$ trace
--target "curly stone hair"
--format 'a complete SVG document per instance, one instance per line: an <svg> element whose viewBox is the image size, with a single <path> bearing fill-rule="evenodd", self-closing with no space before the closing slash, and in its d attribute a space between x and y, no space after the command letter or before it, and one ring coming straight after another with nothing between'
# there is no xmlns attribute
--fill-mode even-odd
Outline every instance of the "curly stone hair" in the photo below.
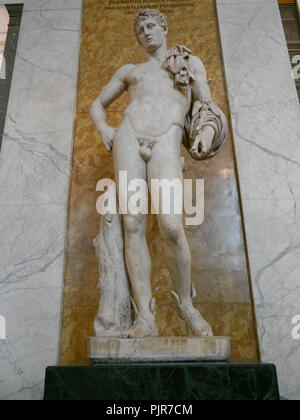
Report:
<svg viewBox="0 0 300 420"><path fill-rule="evenodd" d="M134 22L134 29L136 36L137 34L137 27L139 23L140 22L152 17L156 18L156 19L158 23L163 29L167 30L168 26L166 18L159 10L153 9L145 9L137 14L137 15Z"/></svg>

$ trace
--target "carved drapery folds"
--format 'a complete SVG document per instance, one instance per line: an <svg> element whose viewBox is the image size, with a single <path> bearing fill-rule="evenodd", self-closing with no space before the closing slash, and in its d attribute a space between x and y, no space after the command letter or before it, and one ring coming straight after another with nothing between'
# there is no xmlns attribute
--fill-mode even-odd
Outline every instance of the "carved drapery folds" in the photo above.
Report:
<svg viewBox="0 0 300 420"><path fill-rule="evenodd" d="M174 77L175 84L177 88L184 89L188 89L195 80L195 78L189 64L189 59L191 55L191 51L185 46L177 45L168 51L163 67L164 69L169 71Z"/></svg>
<svg viewBox="0 0 300 420"><path fill-rule="evenodd" d="M215 156L226 141L228 133L228 125L226 117L220 108L212 101L205 99L201 101L197 101L194 103L191 115L187 117L185 127L185 132L183 144L189 152L196 138L201 132L201 131L205 126L209 126L213 128L215 132L215 135L210 150L207 155L198 160L205 160ZM196 158L191 154L194 160Z"/></svg>
<svg viewBox="0 0 300 420"><path fill-rule="evenodd" d="M224 114L217 104L210 100L205 98L194 103L190 112L186 119L183 143L189 152L196 138L205 126L209 126L213 128L215 132L215 136L212 143L211 148L208 154L196 160L205 160L215 156L227 139L228 129L228 125L227 120ZM189 60L191 56L191 50L184 46L178 45L169 50L162 67L173 74L175 86L180 89L189 89L195 81L195 77L189 63ZM194 155L190 155L195 159L196 159Z"/></svg>

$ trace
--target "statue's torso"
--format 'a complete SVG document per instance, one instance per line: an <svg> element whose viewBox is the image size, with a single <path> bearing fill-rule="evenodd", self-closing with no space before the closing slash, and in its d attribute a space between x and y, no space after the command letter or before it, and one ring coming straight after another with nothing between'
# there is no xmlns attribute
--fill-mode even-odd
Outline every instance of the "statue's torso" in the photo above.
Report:
<svg viewBox="0 0 300 420"><path fill-rule="evenodd" d="M183 90L175 87L173 76L167 71L161 68L160 63L148 63L136 65L127 75L126 82L128 85L128 91L130 98L130 104L125 112L124 116L129 119L132 127L137 135L148 137L157 137L163 135L173 125L184 126L185 117L189 110L191 102L191 89Z"/></svg>

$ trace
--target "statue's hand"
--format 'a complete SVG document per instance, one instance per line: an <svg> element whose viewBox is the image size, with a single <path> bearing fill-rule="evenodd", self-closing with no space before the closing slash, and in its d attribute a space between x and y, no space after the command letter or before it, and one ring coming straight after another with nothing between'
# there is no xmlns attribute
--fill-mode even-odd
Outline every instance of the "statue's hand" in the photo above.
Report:
<svg viewBox="0 0 300 420"><path fill-rule="evenodd" d="M195 160L201 160L205 158L209 153L211 149L213 140L215 135L215 132L213 128L209 126L205 126L201 131L195 138L194 142L190 150L190 152L192 156Z"/></svg>
<svg viewBox="0 0 300 420"><path fill-rule="evenodd" d="M112 150L113 143L117 130L116 128L112 127L107 125L106 127L102 128L100 133L101 133L102 140L107 150L110 151Z"/></svg>

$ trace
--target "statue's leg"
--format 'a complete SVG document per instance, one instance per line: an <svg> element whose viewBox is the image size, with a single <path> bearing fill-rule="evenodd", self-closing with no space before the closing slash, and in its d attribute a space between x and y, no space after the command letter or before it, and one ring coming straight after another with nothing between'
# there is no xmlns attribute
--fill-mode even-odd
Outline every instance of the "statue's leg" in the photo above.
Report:
<svg viewBox="0 0 300 420"><path fill-rule="evenodd" d="M153 308L152 301L151 282L150 278L151 272L151 261L145 235L146 233L147 215L134 215L129 213L123 215L124 226L125 254L126 264L134 295L134 300L138 310L137 318L133 326L128 330L122 333L123 338L130 338L157 335L155 323L155 314ZM139 143L129 124L125 121L119 130L114 142L113 151L114 169L117 186L118 195L120 198L120 194L119 175L120 171L126 171L128 185L132 179L142 179L146 181L146 165L139 153ZM127 188L128 198L128 203L134 192L129 192Z"/></svg>
<svg viewBox="0 0 300 420"><path fill-rule="evenodd" d="M194 308L192 300L191 265L191 254L183 226L182 215L174 214L174 207L171 200L171 214L161 214L162 207L160 204L160 212L158 215L158 220L161 234L164 240L165 249L166 263L171 275L178 298L178 302L182 317L186 320L189 333L193 335L208 336L212 335L212 331L210 326L203 318L198 310ZM174 126L158 141L153 150L152 154L152 158L148 164L148 182L153 179L167 179L170 181L177 179L183 182L181 151L182 130L178 127Z"/></svg>

